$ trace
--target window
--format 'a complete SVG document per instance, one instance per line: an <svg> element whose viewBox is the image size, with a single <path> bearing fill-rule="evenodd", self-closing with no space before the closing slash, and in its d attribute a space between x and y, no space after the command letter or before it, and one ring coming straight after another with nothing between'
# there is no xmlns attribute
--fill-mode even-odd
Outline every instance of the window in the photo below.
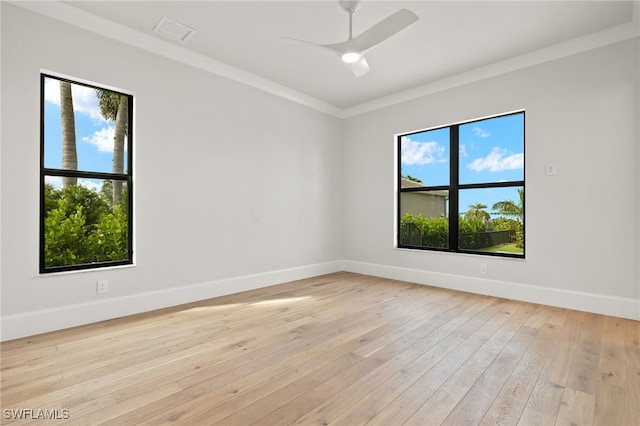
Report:
<svg viewBox="0 0 640 426"><path fill-rule="evenodd" d="M514 257L525 257L524 212L524 140L525 112L522 111L433 129L397 135L397 219L397 246L403 248L434 250Z"/></svg>
<svg viewBox="0 0 640 426"><path fill-rule="evenodd" d="M133 96L111 90L43 74L41 80L40 228L40 272L45 273L131 264L133 259L132 240L132 128Z"/></svg>

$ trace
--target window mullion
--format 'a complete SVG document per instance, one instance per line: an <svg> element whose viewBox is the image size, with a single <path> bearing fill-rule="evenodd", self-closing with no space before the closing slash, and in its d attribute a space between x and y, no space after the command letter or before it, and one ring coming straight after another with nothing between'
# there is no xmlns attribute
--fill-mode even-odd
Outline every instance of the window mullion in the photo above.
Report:
<svg viewBox="0 0 640 426"><path fill-rule="evenodd" d="M459 125L453 125L450 128L450 176L449 203L449 250L458 250L458 213L459 209L458 192L459 176L458 178L459 164Z"/></svg>
<svg viewBox="0 0 640 426"><path fill-rule="evenodd" d="M129 174L124 173L120 174L104 172L92 172L79 170L65 169L58 169L44 168L43 171L43 175L48 176L61 176L82 178L93 179L116 180L126 181L130 178Z"/></svg>

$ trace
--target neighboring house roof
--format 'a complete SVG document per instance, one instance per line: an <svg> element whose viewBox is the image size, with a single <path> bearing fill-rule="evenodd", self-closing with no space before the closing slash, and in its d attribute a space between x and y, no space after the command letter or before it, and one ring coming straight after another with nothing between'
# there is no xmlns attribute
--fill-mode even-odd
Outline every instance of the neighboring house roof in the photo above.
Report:
<svg viewBox="0 0 640 426"><path fill-rule="evenodd" d="M416 182L408 179L402 178L401 179L401 188L411 188L424 187L425 185L421 183Z"/></svg>
<svg viewBox="0 0 640 426"><path fill-rule="evenodd" d="M408 188L423 188L426 190L430 189L425 184L413 181L405 178L401 178L401 189ZM422 194L432 195L435 196L448 197L448 191L429 191Z"/></svg>

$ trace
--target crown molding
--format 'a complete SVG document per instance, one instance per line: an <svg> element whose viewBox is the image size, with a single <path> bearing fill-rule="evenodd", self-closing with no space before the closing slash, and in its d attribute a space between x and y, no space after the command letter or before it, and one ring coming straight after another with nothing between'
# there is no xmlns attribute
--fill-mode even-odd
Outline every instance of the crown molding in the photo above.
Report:
<svg viewBox="0 0 640 426"><path fill-rule="evenodd" d="M544 48L465 72L454 75L417 87L355 106L342 111L342 118L348 118L408 101L449 89L522 69L619 42L640 37L640 20L636 11L640 9L640 1L635 1L634 6L634 17L633 21Z"/></svg>
<svg viewBox="0 0 640 426"><path fill-rule="evenodd" d="M345 119L467 84L594 49L630 39L640 37L640 1L633 1L632 21L630 22L485 66L437 80L408 90L373 100L350 108L342 109L321 100L259 76L169 42L129 28L117 23L89 13L57 0L40 1L36 2L10 0L8 3L109 38L232 80L341 119Z"/></svg>
<svg viewBox="0 0 640 426"><path fill-rule="evenodd" d="M341 118L342 114L342 109L305 94L225 63L187 49L169 42L127 27L120 24L92 14L57 0L39 1L35 2L11 0L6 2L19 7L109 38L212 73L311 108L336 117Z"/></svg>

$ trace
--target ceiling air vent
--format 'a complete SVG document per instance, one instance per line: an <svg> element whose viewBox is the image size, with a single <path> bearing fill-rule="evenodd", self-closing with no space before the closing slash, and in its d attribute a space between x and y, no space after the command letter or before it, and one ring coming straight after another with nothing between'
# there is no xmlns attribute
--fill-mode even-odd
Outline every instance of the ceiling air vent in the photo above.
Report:
<svg viewBox="0 0 640 426"><path fill-rule="evenodd" d="M181 42L185 42L191 38L195 34L196 30L165 17L163 17L154 28L154 32L158 33L173 40Z"/></svg>

